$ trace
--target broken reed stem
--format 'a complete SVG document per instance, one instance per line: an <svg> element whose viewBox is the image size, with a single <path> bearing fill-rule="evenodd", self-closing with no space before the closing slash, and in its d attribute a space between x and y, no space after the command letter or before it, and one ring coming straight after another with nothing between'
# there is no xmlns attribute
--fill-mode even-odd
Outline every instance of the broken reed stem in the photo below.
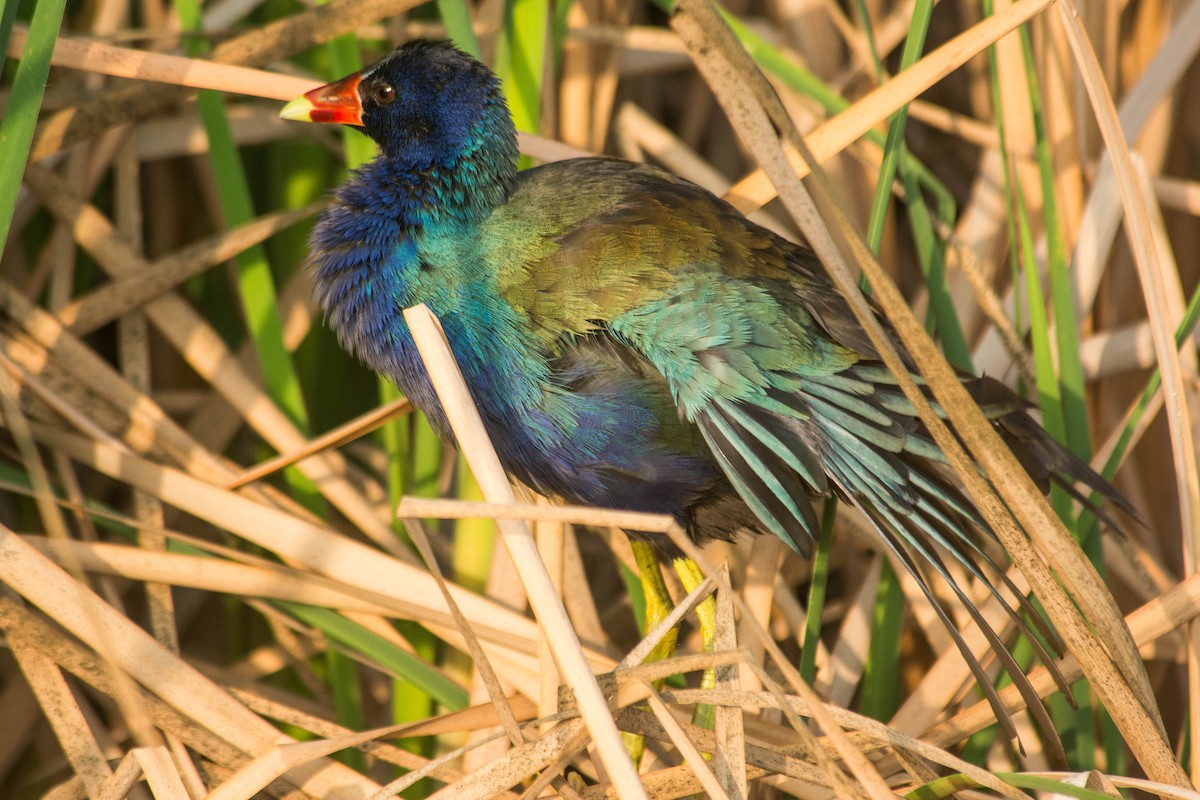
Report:
<svg viewBox="0 0 1200 800"><path fill-rule="evenodd" d="M600 758L620 798L646 798L646 793L627 754L605 698L589 665L560 598L541 558L528 526L520 520L497 520L497 526L538 620L543 628L564 680L574 690L581 715L596 744ZM514 505L516 499L452 355L439 323L427 306L421 305L404 310L404 316L459 445L485 497L492 502Z"/></svg>
<svg viewBox="0 0 1200 800"><path fill-rule="evenodd" d="M429 498L405 496L397 506L397 516L405 518L458 519L490 519L494 520L517 519L529 521L548 521L598 527L611 527L659 533L666 533L675 523L670 516L642 512L611 510L579 506L545 506L525 503L503 504L441 498Z"/></svg>

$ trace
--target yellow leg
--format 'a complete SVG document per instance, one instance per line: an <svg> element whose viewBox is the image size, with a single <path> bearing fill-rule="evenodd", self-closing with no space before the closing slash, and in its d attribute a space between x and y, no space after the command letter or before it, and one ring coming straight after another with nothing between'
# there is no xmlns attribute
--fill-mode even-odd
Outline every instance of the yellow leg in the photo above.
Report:
<svg viewBox="0 0 1200 800"><path fill-rule="evenodd" d="M656 552L649 544L631 539L631 546L639 574L645 600L645 614L644 633L648 633L666 618L672 609L673 605L661 573L660 563ZM672 628L646 656L646 661L656 661L671 657L677 640L677 630ZM623 733L622 737L627 751L635 765L639 764L644 752L644 738L637 734Z"/></svg>
<svg viewBox="0 0 1200 800"><path fill-rule="evenodd" d="M702 645L705 652L713 652L715 639L715 599L710 594L696 609L699 620ZM673 565L686 591L690 593L703 582L704 577L695 562L687 557L674 560ZM695 726L712 729L714 724L714 710L711 704L698 704L694 711L692 722ZM704 671L700 688L710 689L715 687L715 671L711 668Z"/></svg>
<svg viewBox="0 0 1200 800"><path fill-rule="evenodd" d="M710 595L697 607L696 611L699 618L702 643L705 650L710 652L713 648L715 637L715 599ZM704 577L695 562L686 557L674 560L673 566L685 590L689 593L693 591L704 581Z"/></svg>
<svg viewBox="0 0 1200 800"><path fill-rule="evenodd" d="M674 607L660 570L660 564L657 553L652 546L640 541L631 541L631 545L640 576L645 602L645 633L649 632L666 618ZM647 661L661 660L670 657L673 653L677 638L677 631L673 630L664 636L647 657Z"/></svg>
<svg viewBox="0 0 1200 800"><path fill-rule="evenodd" d="M634 540L630 544L639 572L645 600L645 632L650 631L669 615L674 607L662 577L657 552L648 544ZM715 601L710 595L697 607L703 648L707 652L713 651L715 636ZM687 592L691 592L704 581L704 576L690 558L680 558L673 561L673 566ZM664 636L647 657L647 661L661 660L670 657L674 651L678 632L673 630ZM644 751L644 741L641 736L625 733L623 737L627 751L635 764L639 763ZM713 706L700 703L693 713L693 724L711 729L713 725ZM701 688L713 688L715 684L715 672L711 668L703 673Z"/></svg>

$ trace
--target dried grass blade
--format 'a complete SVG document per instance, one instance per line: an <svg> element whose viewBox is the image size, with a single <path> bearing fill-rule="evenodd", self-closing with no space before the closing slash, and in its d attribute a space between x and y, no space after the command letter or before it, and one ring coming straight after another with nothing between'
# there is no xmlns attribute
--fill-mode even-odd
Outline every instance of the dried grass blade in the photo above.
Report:
<svg viewBox="0 0 1200 800"><path fill-rule="evenodd" d="M168 293L143 308L147 316L193 368L242 414L248 424L281 453L301 449L308 440L292 421L260 388L229 351L224 341L193 307L177 295ZM26 172L26 182L54 214L70 225L77 240L110 275L121 277L146 269L148 265L116 232L109 221L93 206L82 202L62 179L47 169L32 164ZM344 462L338 453L324 453L299 465L302 472L319 487L325 497L370 537L385 547L395 542L390 526L344 477Z"/></svg>
<svg viewBox="0 0 1200 800"><path fill-rule="evenodd" d="M750 558L746 566L742 592L743 599L755 618L764 629L769 627L777 579L784 554L783 541L774 536L759 536L752 543ZM763 650L759 641L745 633L739 628L737 640L741 642L750 659L762 664ZM757 678L749 668L742 668L740 672L741 686L746 689L757 689Z"/></svg>
<svg viewBox="0 0 1200 800"><path fill-rule="evenodd" d="M167 503L343 584L370 592L392 604L392 613L419 620L433 620L452 625L434 581L426 572L320 526L195 479L187 475L44 426L34 426L35 435L42 442L99 471L157 497ZM537 632L531 620L460 588L452 587L459 604L476 625L489 630L489 640L512 643L523 642L531 653Z"/></svg>
<svg viewBox="0 0 1200 800"><path fill-rule="evenodd" d="M1160 175L1152 178L1157 196L1164 207L1184 212L1193 216L1200 216L1200 182L1196 181Z"/></svg>
<svg viewBox="0 0 1200 800"><path fill-rule="evenodd" d="M276 100L289 100L314 87L314 82L308 79L272 72L161 53L114 46L60 35L55 44L51 63L57 66L116 77L164 83L198 89L210 89ZM14 26L8 47L9 57L18 57L27 37L27 30L22 26Z"/></svg>
<svg viewBox="0 0 1200 800"><path fill-rule="evenodd" d="M1114 177L1111 159L1103 158L1100 163L1090 196L1079 225L1075 249L1072 255L1072 273L1075 277L1076 301L1081 314L1091 313L1111 250L1120 226L1122 212L1119 195L1115 192Z"/></svg>
<svg viewBox="0 0 1200 800"><path fill-rule="evenodd" d="M225 485L227 489L234 490L260 480L284 468L300 462L325 450L340 447L366 435L401 417L411 413L412 405L408 399L402 397L364 414L313 439L299 451L283 454L247 470Z"/></svg>
<svg viewBox="0 0 1200 800"><path fill-rule="evenodd" d="M53 731L58 744L75 774L81 779L90 797L95 797L114 774L92 732L85 716L58 666L52 659L33 647L24 638L9 642L9 648L37 699Z"/></svg>
<svg viewBox="0 0 1200 800"><path fill-rule="evenodd" d="M545 520L586 526L628 528L652 532L664 533L674 525L674 519L666 515L604 509L580 506L546 506L528 503L503 504L450 499L405 496L397 508L397 516L417 518L456 519L476 517L498 520L515 519L534 521Z"/></svg>
<svg viewBox="0 0 1200 800"><path fill-rule="evenodd" d="M349 612L387 616L394 614L394 609L365 597L364 593L318 576L269 562L241 563L219 559L101 542L53 542L43 537L23 536L24 540L36 550L57 563L72 562L86 572L117 576L136 581L152 582L255 599L275 599Z"/></svg>
<svg viewBox="0 0 1200 800"><path fill-rule="evenodd" d="M271 236L312 216L326 206L323 201L295 210L266 214L250 222L192 244L171 255L149 264L146 269L131 273L63 306L56 313L57 318L77 335L83 336L175 288L189 278L221 263L250 247L261 243Z"/></svg>
<svg viewBox="0 0 1200 800"><path fill-rule="evenodd" d="M142 767L137 748L127 753L122 759L112 776L105 784L98 796L99 800L122 800L130 795L130 790L142 776ZM47 793L44 798L50 800L51 793Z"/></svg>
<svg viewBox="0 0 1200 800"><path fill-rule="evenodd" d="M713 773L704 757L667 706L660 695L649 682L642 681L651 711L662 726L672 743L677 747L684 762L690 768L703 789L709 797L731 800L746 796L744 790L740 793L727 793L726 788ZM718 747L717 755L719 758L722 748Z"/></svg>
<svg viewBox="0 0 1200 800"><path fill-rule="evenodd" d="M715 194L722 194L730 188L729 180L716 168L692 149L672 131L633 102L627 101L621 105L616 117L616 126L619 144L646 154L678 176L683 177ZM635 153L627 151L626 156L630 160L645 160L632 157Z"/></svg>
<svg viewBox="0 0 1200 800"><path fill-rule="evenodd" d="M289 724L328 739L355 733L328 720L266 698L245 689L232 688L231 693L253 710L265 717ZM437 763L383 741L372 740L361 745L362 749L381 761L414 771L422 771L424 775L431 775L447 783L463 779L463 773L446 766L444 761ZM410 735L424 735L427 730L441 728L434 722L423 721L400 727L393 735L398 738ZM459 714L467 714L470 710L445 715L452 720ZM463 727L452 727L447 730L463 730ZM486 709L494 713L490 704Z"/></svg>
<svg viewBox="0 0 1200 800"><path fill-rule="evenodd" d="M19 398L19 389L8 369L0 369L0 422L8 429L14 440L32 487L34 499L45 530L53 537L63 541L70 538L66 522L54 498L54 491L47 470L36 445L27 419L20 409Z"/></svg>
<svg viewBox="0 0 1200 800"><path fill-rule="evenodd" d="M240 34L216 46L211 53L212 62L258 66L278 61L349 31L399 13L421 4L421 0L332 0L327 5L321 5ZM54 114L38 125L29 159L37 162L58 151L95 136L111 127L139 119L187 96L189 89L161 84L140 84L105 92Z"/></svg>
<svg viewBox="0 0 1200 800"><path fill-rule="evenodd" d="M1200 800L1200 792L1180 788L1154 781L1108 774L1106 778L1119 788L1135 789L1149 793L1156 794L1164 798L1175 798L1179 800Z"/></svg>
<svg viewBox="0 0 1200 800"><path fill-rule="evenodd" d="M229 472L219 460L193 440L149 397L133 388L111 365L70 333L47 312L35 306L10 284L0 281L0 310L22 328L39 348L31 345L29 341L4 340L1 348L5 355L29 374L43 368L51 359L69 373L76 382L96 392L125 412L121 434L125 446L140 453L155 449L196 477L213 481L225 479ZM94 438L106 440L112 437L105 433Z"/></svg>
<svg viewBox="0 0 1200 800"><path fill-rule="evenodd" d="M1193 567L1200 558L1200 484L1190 411L1185 400L1188 396L1181 372L1174 335L1175 324L1163 316L1169 306L1165 281L1137 176L1112 100L1087 37L1079 22L1077 9L1071 0L1059 2L1059 14L1113 165L1125 212L1126 224L1147 305L1164 387L1164 395L1173 444L1172 448L1185 549ZM1186 779L1166 748L1165 735L1153 694L1141 663L1130 664L1124 648L1116 648L1112 654L1135 690L1134 699L1141 707L1128 710L1134 723L1139 710L1158 730L1159 736L1147 757L1153 757L1163 771L1150 777L1186 787ZM1145 726L1137 724L1121 730L1138 752L1138 729ZM1110 708L1115 718L1120 711Z"/></svg>
<svg viewBox="0 0 1200 800"><path fill-rule="evenodd" d="M844 731L825 710L820 700L794 669L785 669L785 676L804 702L809 715L829 738L833 752L839 755L862 785L861 790L874 800L889 797L891 793L882 777L867 757L850 742ZM855 789L829 753L785 699L780 686L767 674L766 669L755 664L754 668L759 679L795 732L800 743L826 777L838 797L854 796ZM781 653L771 653L781 667L784 662L779 661ZM762 630L755 630L762 639Z"/></svg>
<svg viewBox="0 0 1200 800"><path fill-rule="evenodd" d="M725 794L734 800L748 797L745 753L746 737L743 722L743 710L740 705L734 706L719 704L714 709L715 718L714 731L718 745L714 758L715 771ZM718 650L736 650L738 645L737 628L732 601L727 591L719 591L716 596L716 621L713 646ZM746 663L714 667L716 688L733 691L740 690L739 672ZM723 577L728 581L728 565L723 568Z"/></svg>
<svg viewBox="0 0 1200 800"><path fill-rule="evenodd" d="M562 598L565 611L567 599L564 590L565 525L551 521L540 521L532 525L532 534L541 559L546 568L557 595ZM552 648L543 629L538 649L540 679L538 688L539 706L539 716L548 716L557 711L562 683ZM539 504L549 504L548 499L539 497ZM578 638L580 634L573 623L572 627Z"/></svg>
<svg viewBox="0 0 1200 800"><path fill-rule="evenodd" d="M553 783L564 800L574 800L579 794L570 786L562 774L567 767L587 745L589 738L586 728L581 724L575 737L569 740L560 750L555 761L548 765L534 781L530 782L526 791L522 793L520 800L533 800L542 796L547 786Z"/></svg>
<svg viewBox="0 0 1200 800"><path fill-rule="evenodd" d="M518 132L518 142L521 153L543 162L551 162L596 155L595 153L565 144L556 140L530 133Z"/></svg>
<svg viewBox="0 0 1200 800"><path fill-rule="evenodd" d="M157 800L190 800L190 796L166 746L136 748L129 754L137 759L152 795Z"/></svg>
<svg viewBox="0 0 1200 800"><path fill-rule="evenodd" d="M986 787L1004 796L1020 800L1029 800L1027 795L1000 780L987 771L927 742L896 731L891 727L878 721L830 703L823 703L825 710L844 728L861 732L894 748L907 751L931 762L961 772ZM747 708L790 708L795 714L810 714L810 704L797 696L766 691L729 693L718 690L687 689L662 693L665 700L680 703L706 702L739 704ZM777 750L780 745L776 740L770 739Z"/></svg>
<svg viewBox="0 0 1200 800"><path fill-rule="evenodd" d="M840 152L940 80L986 48L1043 11L1054 0L1022 0L987 18L933 51L808 134L807 141L816 158L816 163L821 163ZM766 171L761 167L736 183L723 197L744 214L751 213L778 196ZM809 168L804 158L791 147L786 152L788 162L798 178L806 177Z"/></svg>
<svg viewBox="0 0 1200 800"><path fill-rule="evenodd" d="M509 751L502 756L431 795L427 800L482 800L510 787L541 770L554 761L558 753L565 747L569 747L575 735L586 731L582 720L571 720L559 725L534 741Z"/></svg>
<svg viewBox="0 0 1200 800"><path fill-rule="evenodd" d="M1159 45L1154 57L1142 72L1137 81L1123 100L1118 116L1121 128L1130 139L1135 139L1163 98L1179 85L1184 73L1193 63L1200 48L1200 0L1192 0L1177 17L1171 20L1167 38Z"/></svg>
<svg viewBox="0 0 1200 800"><path fill-rule="evenodd" d="M209 793L206 800L249 800L257 795L270 783L295 768L310 764L337 751L358 746L394 735L407 726L397 725L361 732L356 732L314 741L280 743L248 762Z"/></svg>
<svg viewBox="0 0 1200 800"><path fill-rule="evenodd" d="M0 526L0 579L90 646L104 652L114 665L178 710L248 754L262 751L281 739L282 734L245 707L96 596L6 528ZM375 785L367 778L335 762L325 762L299 771L292 777L315 794L323 794L338 786L368 794Z"/></svg>
<svg viewBox="0 0 1200 800"><path fill-rule="evenodd" d="M45 653L61 667L106 696L120 702L126 702L129 695L124 684L129 682L115 674L109 665L67 633L41 616L25 609L15 597L0 598L0 625L10 640L21 639ZM245 753L202 725L198 724L151 693L134 685L132 701L142 708L157 728L178 737L197 753L217 764L234 764L246 759Z"/></svg>
<svg viewBox="0 0 1200 800"><path fill-rule="evenodd" d="M618 690L613 702L615 706L621 708L640 702L646 698L637 680L660 681L675 675L732 665L738 665L745 659L740 650L732 650L679 655L666 659L653 661L634 667L624 667L613 674L618 682Z"/></svg>
<svg viewBox="0 0 1200 800"><path fill-rule="evenodd" d="M499 718L502 728L514 746L522 745L525 740L505 693L493 668L477 638L471 625L456 603L434 554L425 530L418 520L406 521L406 530L436 582L466 644L476 670L482 680Z"/></svg>

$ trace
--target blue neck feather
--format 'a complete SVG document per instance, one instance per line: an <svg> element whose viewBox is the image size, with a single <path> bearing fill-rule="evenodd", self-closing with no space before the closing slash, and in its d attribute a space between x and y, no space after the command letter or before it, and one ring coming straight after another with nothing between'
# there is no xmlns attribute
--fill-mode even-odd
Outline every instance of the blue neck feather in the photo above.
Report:
<svg viewBox="0 0 1200 800"><path fill-rule="evenodd" d="M470 285L470 264L449 264L448 270L457 270L458 284L446 285L446 271L428 269L453 258L447 243L469 241L476 226L510 196L516 181L516 141L511 122L504 111L483 116L458 152L434 154L436 160L417 163L403 155L383 155L358 170L335 193L332 206L322 214L311 236L309 265L314 279L314 294L343 347L398 384L420 406L441 416L402 315L403 309L421 302L428 304L450 333L456 328L471 336L489 328L457 324L457 316L503 316L504 310L476 297L481 287ZM455 348L457 353L479 351L473 347Z"/></svg>

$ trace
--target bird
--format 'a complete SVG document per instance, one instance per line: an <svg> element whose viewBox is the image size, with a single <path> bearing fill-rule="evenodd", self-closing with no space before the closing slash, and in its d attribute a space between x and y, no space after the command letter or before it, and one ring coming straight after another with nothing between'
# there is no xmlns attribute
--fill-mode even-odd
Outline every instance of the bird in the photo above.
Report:
<svg viewBox="0 0 1200 800"><path fill-rule="evenodd" d="M945 580L983 631L1043 728L1051 727L1040 701L1003 643L953 577L947 556L996 595L1069 699L1070 693L1049 652L1062 649L1049 625L1005 575L986 545L995 535L945 466L946 459L812 250L759 226L705 189L653 166L607 157L568 159L519 171L517 134L497 76L481 62L447 42L418 39L404 43L377 64L296 98L280 112L285 119L348 125L367 133L379 152L337 188L311 233L307 265L317 302L344 349L396 384L448 442L454 438L401 312L423 302L437 316L506 472L536 491L577 504L671 515L697 544L752 534L775 535L801 557L810 557L820 529L813 502L832 497L858 508L889 550L929 596L1011 738L1016 732L989 679L931 589L931 580ZM1043 490L1056 484L1090 508L1093 494L1134 513L1113 487L1052 437L1030 415L1030 404L997 380L963 373L959 379ZM633 543L676 560L682 555L664 536L629 530ZM893 341L909 371L924 386L901 343Z"/></svg>

